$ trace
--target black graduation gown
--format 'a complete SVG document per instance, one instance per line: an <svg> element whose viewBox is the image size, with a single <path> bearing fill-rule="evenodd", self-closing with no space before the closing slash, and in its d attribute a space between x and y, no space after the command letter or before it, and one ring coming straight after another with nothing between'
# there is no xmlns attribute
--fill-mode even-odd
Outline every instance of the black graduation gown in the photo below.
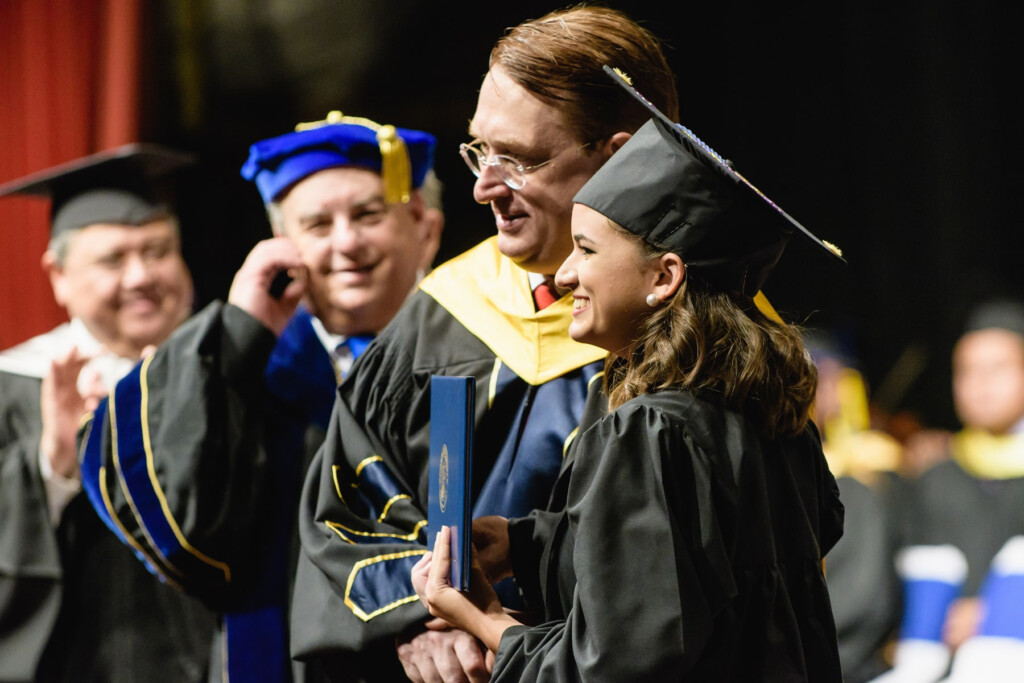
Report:
<svg viewBox="0 0 1024 683"><path fill-rule="evenodd" d="M565 512L543 514L544 524L531 524L526 538L512 530L512 553L516 575L539 590L532 598L544 609L545 624L507 629L501 641L492 681L566 681L841 681L836 635L821 560L842 534L843 506L812 425L796 438L769 441L757 435L742 416L682 391L666 391L633 399L578 437Z"/></svg>
<svg viewBox="0 0 1024 683"><path fill-rule="evenodd" d="M409 570L426 550L429 449L429 383L432 373L477 378L473 466L474 516L493 514L516 516L545 506L587 401L602 401L599 389L604 351L573 342L566 334L572 311L568 296L540 312L534 310L526 273L498 253L493 238L434 271L357 362L341 387L325 443L308 472L300 506L299 525L302 544L292 609L292 656L315 660L343 679L389 680L396 668L394 638L428 618L410 583Z"/></svg>
<svg viewBox="0 0 1024 683"><path fill-rule="evenodd" d="M837 481L845 510L844 535L828 555L827 579L835 617L845 683L865 683L891 668L883 657L883 649L895 635L900 621L900 587L894 562L897 541L890 498L902 488L897 476L878 473L879 481L870 487L849 475L839 477Z"/></svg>
<svg viewBox="0 0 1024 683"><path fill-rule="evenodd" d="M0 372L0 680L32 680L39 659L56 621L60 605L62 570L56 536L48 517L46 496L38 470L38 446L41 424L39 415L40 383L38 379Z"/></svg>
<svg viewBox="0 0 1024 683"><path fill-rule="evenodd" d="M176 682L204 680L216 619L204 606L161 583L106 531L82 494L75 496L64 511L59 528L53 529L38 464L41 421L39 413L40 379L0 371L0 681L94 681L139 680Z"/></svg>

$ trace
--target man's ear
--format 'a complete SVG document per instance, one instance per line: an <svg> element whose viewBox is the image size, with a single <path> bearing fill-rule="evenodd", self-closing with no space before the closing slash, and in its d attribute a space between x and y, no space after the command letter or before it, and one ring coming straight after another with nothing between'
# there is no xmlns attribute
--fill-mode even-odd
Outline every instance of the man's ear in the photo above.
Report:
<svg viewBox="0 0 1024 683"><path fill-rule="evenodd" d="M422 220L425 232L422 247L422 257L419 264L420 268L424 273L429 272L439 249L445 220L443 212L435 208L426 208Z"/></svg>
<svg viewBox="0 0 1024 683"><path fill-rule="evenodd" d="M50 281L56 302L62 307L66 307L67 293L67 279L60 264L54 252L48 250L41 256L41 268Z"/></svg>
<svg viewBox="0 0 1024 683"><path fill-rule="evenodd" d="M669 300L678 290L685 279L686 273L686 267L680 255L670 252L659 256L654 265L654 274L655 282L652 290L656 297L663 302Z"/></svg>
<svg viewBox="0 0 1024 683"><path fill-rule="evenodd" d="M409 210L417 228L417 235L421 249L421 256L418 262L418 268L424 273L429 272L440 246L441 237L444 225L444 213L439 209L428 207L422 193L418 190L413 192L410 199Z"/></svg>

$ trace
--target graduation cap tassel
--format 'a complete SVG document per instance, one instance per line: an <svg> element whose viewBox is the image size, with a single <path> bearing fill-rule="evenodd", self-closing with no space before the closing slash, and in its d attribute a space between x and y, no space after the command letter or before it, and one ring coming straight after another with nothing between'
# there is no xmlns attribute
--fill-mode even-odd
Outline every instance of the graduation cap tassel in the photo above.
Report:
<svg viewBox="0 0 1024 683"><path fill-rule="evenodd" d="M404 142L397 134L395 127L391 125L383 125L377 132L377 138L382 160L381 174L384 185L385 201L389 203L406 203L410 200L411 171L409 155Z"/></svg>

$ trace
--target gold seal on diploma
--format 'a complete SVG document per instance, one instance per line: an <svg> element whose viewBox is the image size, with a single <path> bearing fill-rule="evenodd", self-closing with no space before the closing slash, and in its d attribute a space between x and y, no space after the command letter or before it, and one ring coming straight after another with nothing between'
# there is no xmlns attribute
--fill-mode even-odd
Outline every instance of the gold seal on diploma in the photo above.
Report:
<svg viewBox="0 0 1024 683"><path fill-rule="evenodd" d="M445 512L448 495L449 469L447 445L444 444L441 451L438 477L439 505L441 511Z"/></svg>

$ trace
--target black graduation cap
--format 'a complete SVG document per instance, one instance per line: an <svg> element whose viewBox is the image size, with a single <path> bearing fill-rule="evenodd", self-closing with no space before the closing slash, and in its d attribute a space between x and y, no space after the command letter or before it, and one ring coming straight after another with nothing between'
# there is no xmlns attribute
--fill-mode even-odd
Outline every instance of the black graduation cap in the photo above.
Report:
<svg viewBox="0 0 1024 683"><path fill-rule="evenodd" d="M679 254L692 272L719 288L753 296L764 283L793 233L798 231L839 262L845 262L837 248L820 240L733 169L732 164L722 158L684 126L671 121L628 83L618 72L605 65L604 70L651 111L655 118L643 125L579 191L573 201L590 207L652 244Z"/></svg>
<svg viewBox="0 0 1024 683"><path fill-rule="evenodd" d="M191 155L152 144L134 143L77 159L0 185L0 196L23 195L51 198L51 235L99 223L139 226L169 216L172 212L168 204L165 178L168 174L193 162Z"/></svg>
<svg viewBox="0 0 1024 683"><path fill-rule="evenodd" d="M977 331L994 328L1008 331L1024 337L1024 302L1007 298L987 300L975 306L970 312L964 327L964 334Z"/></svg>

